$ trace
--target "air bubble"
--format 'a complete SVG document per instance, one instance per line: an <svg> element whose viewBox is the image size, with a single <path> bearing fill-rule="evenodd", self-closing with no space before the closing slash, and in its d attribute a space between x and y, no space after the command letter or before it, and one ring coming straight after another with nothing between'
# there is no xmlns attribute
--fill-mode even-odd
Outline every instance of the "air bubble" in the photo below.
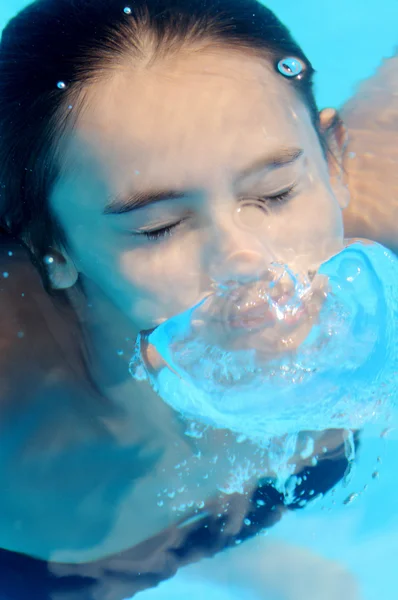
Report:
<svg viewBox="0 0 398 600"><path fill-rule="evenodd" d="M348 505L352 503L353 501L357 499L358 495L357 493L352 493L344 500L343 504L346 505Z"/></svg>
<svg viewBox="0 0 398 600"><path fill-rule="evenodd" d="M61 90L65 90L67 87L66 83L63 81L59 81L57 84L57 88Z"/></svg>
<svg viewBox="0 0 398 600"><path fill-rule="evenodd" d="M7 272L3 272L3 278L8 278L9 277L9 273Z"/></svg>
<svg viewBox="0 0 398 600"><path fill-rule="evenodd" d="M290 78L299 76L303 72L303 67L302 63L297 59L292 57L288 57L279 61L277 67L279 72L286 77Z"/></svg>
<svg viewBox="0 0 398 600"><path fill-rule="evenodd" d="M123 12L127 15L131 15L132 13L132 9L129 7L125 7Z"/></svg>
<svg viewBox="0 0 398 600"><path fill-rule="evenodd" d="M234 215L234 219L239 228L248 231L254 231L263 227L270 212L269 208L264 200L257 198L244 198L239 203L239 205Z"/></svg>

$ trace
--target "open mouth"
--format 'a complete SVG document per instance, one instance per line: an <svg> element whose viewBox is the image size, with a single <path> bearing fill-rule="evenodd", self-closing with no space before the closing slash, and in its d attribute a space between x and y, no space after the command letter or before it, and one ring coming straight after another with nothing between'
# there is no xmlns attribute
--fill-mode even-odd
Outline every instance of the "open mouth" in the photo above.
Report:
<svg viewBox="0 0 398 600"><path fill-rule="evenodd" d="M254 329L267 327L271 327L275 322L276 316L269 306L270 305L264 303L264 304L255 306L242 310L234 311L234 313L226 315L225 321L228 326L234 329Z"/></svg>
<svg viewBox="0 0 398 600"><path fill-rule="evenodd" d="M280 325L289 329L297 325L307 314L305 308L302 306L289 311L284 310L278 311L278 307L271 307L266 304L261 306L257 306L250 308L228 317L225 323L231 328L237 330L259 330L272 327L276 325Z"/></svg>

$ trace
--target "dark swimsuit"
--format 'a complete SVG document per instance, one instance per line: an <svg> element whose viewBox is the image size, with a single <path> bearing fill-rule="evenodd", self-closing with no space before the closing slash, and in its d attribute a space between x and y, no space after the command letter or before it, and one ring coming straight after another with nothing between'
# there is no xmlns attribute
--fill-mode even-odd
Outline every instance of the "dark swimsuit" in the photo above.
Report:
<svg viewBox="0 0 398 600"><path fill-rule="evenodd" d="M239 494L230 495L228 509L220 518L216 505L210 510L204 509L199 515L174 526L128 550L95 562L71 565L48 562L17 553L0 550L0 600L95 600L124 600L173 576L181 566L209 557L225 549L252 537L275 524L285 511L303 508L308 501L332 489L344 476L350 464L345 455L343 442L341 447L333 451L333 459L326 454L316 466L307 467L299 474L293 502L286 504L284 498L269 481L258 486L251 499L247 513L239 516L242 528L236 535L228 535L224 533L229 521L239 509Z"/></svg>

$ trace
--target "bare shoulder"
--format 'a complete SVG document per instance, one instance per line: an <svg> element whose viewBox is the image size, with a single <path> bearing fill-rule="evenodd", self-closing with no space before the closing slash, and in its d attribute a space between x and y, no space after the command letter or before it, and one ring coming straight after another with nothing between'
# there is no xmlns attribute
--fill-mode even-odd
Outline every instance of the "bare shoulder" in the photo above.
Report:
<svg viewBox="0 0 398 600"><path fill-rule="evenodd" d="M384 61L374 76L361 84L356 94L346 103L341 112L348 129L349 139L349 147L346 155L345 168L351 195L351 203L344 215L347 236L370 238L398 252L398 88L398 52L394 56Z"/></svg>
<svg viewBox="0 0 398 600"><path fill-rule="evenodd" d="M31 261L28 253L24 247L11 239L0 237L0 414L3 424L8 416L12 420L17 416L34 411L37 403L50 395L66 402L68 393L75 396L80 387L84 395L84 375L78 372L76 356L76 336L72 335L70 315L64 310L60 309L44 289L40 276Z"/></svg>
<svg viewBox="0 0 398 600"><path fill-rule="evenodd" d="M17 396L22 399L24 388L29 388L30 392L34 392L34 383L49 371L50 363L54 364L54 353L57 354L53 339L46 323L44 315L49 308L50 302L41 283L40 277L30 260L27 251L15 241L7 238L0 238L0 378L1 408L5 409L5 404Z"/></svg>
<svg viewBox="0 0 398 600"><path fill-rule="evenodd" d="M398 130L398 47L394 55L384 60L374 75L360 84L357 91L354 95L344 106L342 110L342 116L349 129L353 131L360 130L383 131L390 131L392 126Z"/></svg>

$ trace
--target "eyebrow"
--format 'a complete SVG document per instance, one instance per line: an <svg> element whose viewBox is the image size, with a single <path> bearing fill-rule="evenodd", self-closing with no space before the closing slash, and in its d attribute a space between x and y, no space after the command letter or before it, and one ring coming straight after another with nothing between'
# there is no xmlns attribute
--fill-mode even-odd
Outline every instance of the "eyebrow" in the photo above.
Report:
<svg viewBox="0 0 398 600"><path fill-rule="evenodd" d="M118 195L111 199L103 211L105 215L121 215L146 206L166 200L173 200L185 198L193 193L192 191L160 190L159 191L139 192L134 192L126 196L122 195ZM288 165L293 163L303 154L303 150L299 148L283 148L273 155L269 155L258 160L248 167L247 167L238 175L238 181L262 170L274 169Z"/></svg>

